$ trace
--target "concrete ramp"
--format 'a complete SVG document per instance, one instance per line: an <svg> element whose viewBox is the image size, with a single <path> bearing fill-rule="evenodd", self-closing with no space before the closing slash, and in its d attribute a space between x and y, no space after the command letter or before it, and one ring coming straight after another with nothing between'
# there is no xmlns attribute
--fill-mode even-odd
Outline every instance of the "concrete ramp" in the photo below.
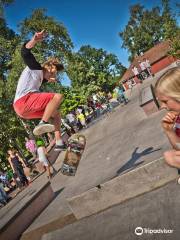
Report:
<svg viewBox="0 0 180 240"><path fill-rule="evenodd" d="M51 187L50 183L45 176L42 175L37 179L14 199L7 205L1 209L0 214L0 240L17 240L24 231L33 221L47 206L54 198L54 193Z"/></svg>
<svg viewBox="0 0 180 240"><path fill-rule="evenodd" d="M162 187L136 197L108 209L97 214L87 217L56 231L44 235L40 240L113 240L180 240L180 230L179 226L180 220L180 187L174 180Z"/></svg>
<svg viewBox="0 0 180 240"><path fill-rule="evenodd" d="M122 203L125 201L151 191L160 187L164 185L177 178L177 169L172 168L167 165L162 158L149 163L145 165L113 179L103 184L98 187L93 188L77 196L67 199L70 207L76 218L79 219L92 215L105 210L106 209Z"/></svg>

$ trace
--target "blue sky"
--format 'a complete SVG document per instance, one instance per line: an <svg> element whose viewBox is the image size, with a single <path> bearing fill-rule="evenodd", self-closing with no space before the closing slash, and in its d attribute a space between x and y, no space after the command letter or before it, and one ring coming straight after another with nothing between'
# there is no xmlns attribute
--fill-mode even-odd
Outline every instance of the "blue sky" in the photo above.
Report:
<svg viewBox="0 0 180 240"><path fill-rule="evenodd" d="M96 48L102 48L108 52L115 54L123 65L127 67L129 66L128 59L128 54L125 49L121 48L122 42L118 34L119 32L123 30L129 19L129 6L139 3L145 6L145 8L151 8L154 6L160 5L160 0L145 0L147 1L139 0L76 0L33 0L29 1L23 0L15 0L14 3L8 6L5 11L5 17L10 28L17 30L17 24L26 17L30 16L33 9L41 7L47 9L47 15L52 16L57 20L63 23L69 33L75 47L75 51L79 49L82 45L88 44ZM175 6L175 0L171 0L171 5L173 9Z"/></svg>

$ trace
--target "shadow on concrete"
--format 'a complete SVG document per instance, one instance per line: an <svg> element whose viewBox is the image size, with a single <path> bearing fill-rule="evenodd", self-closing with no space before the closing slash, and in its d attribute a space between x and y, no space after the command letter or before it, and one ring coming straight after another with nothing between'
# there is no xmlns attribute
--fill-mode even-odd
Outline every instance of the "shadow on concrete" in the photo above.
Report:
<svg viewBox="0 0 180 240"><path fill-rule="evenodd" d="M66 188L64 187L58 190L59 191L54 192L54 199L53 200Z"/></svg>
<svg viewBox="0 0 180 240"><path fill-rule="evenodd" d="M157 149L154 149L153 151L153 147L150 147L146 149L141 152L137 152L137 151L139 147L136 147L132 154L131 158L117 171L117 176L124 172L125 171L132 169L131 170L133 169L144 162L145 161L143 161L136 163L137 161L138 160L143 156L150 154L153 152L161 150L161 148Z"/></svg>

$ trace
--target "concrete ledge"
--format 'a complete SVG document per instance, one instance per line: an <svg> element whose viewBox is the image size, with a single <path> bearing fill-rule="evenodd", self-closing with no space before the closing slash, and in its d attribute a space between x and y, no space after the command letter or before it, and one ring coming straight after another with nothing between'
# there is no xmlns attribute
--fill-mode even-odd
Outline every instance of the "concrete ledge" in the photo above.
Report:
<svg viewBox="0 0 180 240"><path fill-rule="evenodd" d="M52 200L54 196L54 193L51 187L50 183L45 176L40 176L38 180L33 182L32 186L28 187L6 206L0 211L0 239L13 240L19 239L20 236L23 232L42 211ZM41 183L44 182L44 184Z"/></svg>
<svg viewBox="0 0 180 240"><path fill-rule="evenodd" d="M77 220L74 215L75 214L69 214L64 216L60 216L59 219L55 219L54 221L50 221L49 223L28 232L24 232L21 238L21 240L40 240L44 233L45 234L54 231L58 229L60 229L67 225L71 224L77 221Z"/></svg>
<svg viewBox="0 0 180 240"><path fill-rule="evenodd" d="M76 218L79 219L86 217L99 212L130 199L142 194L153 190L160 187L177 178L177 169L171 168L165 164L164 159L159 159L129 172L113 179L112 180L101 185L101 189L96 187L89 190L77 196L67 199L70 207Z"/></svg>
<svg viewBox="0 0 180 240"><path fill-rule="evenodd" d="M142 107L144 111L147 116L151 115L153 113L157 112L159 109L159 105L157 101L154 93L153 86L151 85L149 86L148 86L142 89L139 97L140 103L140 107Z"/></svg>
<svg viewBox="0 0 180 240"><path fill-rule="evenodd" d="M161 187L147 193L131 199L97 214L84 218L63 228L44 235L40 240L178 240L179 238L180 207L179 203L180 195L180 186L174 181L171 182ZM167 229L171 231L165 234L161 233L146 233L150 229L156 229L157 231ZM136 236L135 231L136 227L142 227L143 231L143 235Z"/></svg>

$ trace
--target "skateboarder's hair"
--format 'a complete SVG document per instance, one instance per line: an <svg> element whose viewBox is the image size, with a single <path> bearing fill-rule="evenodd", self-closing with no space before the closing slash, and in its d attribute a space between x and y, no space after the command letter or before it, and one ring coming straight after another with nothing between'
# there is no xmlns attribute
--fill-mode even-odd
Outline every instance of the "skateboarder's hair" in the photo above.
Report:
<svg viewBox="0 0 180 240"><path fill-rule="evenodd" d="M58 59L54 57L49 58L46 62L43 63L42 67L47 70L53 66L55 66L57 72L60 71L64 70L64 66L60 63Z"/></svg>
<svg viewBox="0 0 180 240"><path fill-rule="evenodd" d="M160 77L157 81L155 85L155 91L166 95L167 96L174 98L176 101L180 101L180 67L175 67L168 70L162 75Z"/></svg>

